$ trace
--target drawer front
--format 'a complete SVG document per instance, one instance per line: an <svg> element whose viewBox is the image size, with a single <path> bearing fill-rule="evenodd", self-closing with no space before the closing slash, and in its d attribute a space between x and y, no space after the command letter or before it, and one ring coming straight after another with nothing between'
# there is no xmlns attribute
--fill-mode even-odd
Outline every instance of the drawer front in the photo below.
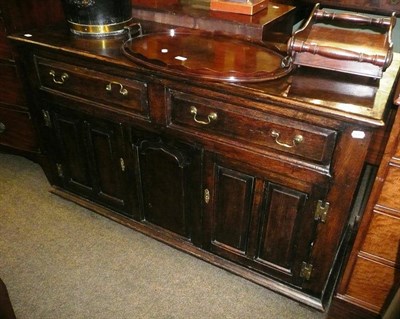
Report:
<svg viewBox="0 0 400 319"><path fill-rule="evenodd" d="M143 82L110 75L81 67L40 58L36 58L36 62L38 75L42 89L56 93L67 94L76 97L98 102L108 107L113 107L126 112L145 117L149 117L149 112L147 98L147 84Z"/></svg>
<svg viewBox="0 0 400 319"><path fill-rule="evenodd" d="M368 230L362 249L363 251L387 260L394 263L400 263L398 259L398 255L400 239L400 218L381 213L374 211L374 214Z"/></svg>
<svg viewBox="0 0 400 319"><path fill-rule="evenodd" d="M398 196L399 185L400 175L400 166L392 164L389 164L389 169L379 198L377 204L384 207L394 211L400 215L400 196Z"/></svg>
<svg viewBox="0 0 400 319"><path fill-rule="evenodd" d="M38 150L36 135L31 121L28 112L17 110L12 109L0 106L0 144L6 146L25 151L32 151L34 152Z"/></svg>
<svg viewBox="0 0 400 319"><path fill-rule="evenodd" d="M400 139L398 139L397 147L395 153L393 157L396 159L400 159ZM400 96L400 91L399 93L399 98ZM400 82L399 80L399 84L400 86Z"/></svg>
<svg viewBox="0 0 400 319"><path fill-rule="evenodd" d="M0 79L1 83L0 88L0 101L3 103L12 105L25 106L26 104L25 94L23 89L22 84L17 74L16 66L12 63L4 62L0 62Z"/></svg>
<svg viewBox="0 0 400 319"><path fill-rule="evenodd" d="M168 102L171 114L170 121L170 127L178 126L186 129L229 138L247 145L261 149L268 148L299 156L320 164L326 165L330 162L336 139L335 131L283 118L257 111L241 108L237 106L205 98L200 98L193 95L171 90L168 98Z"/></svg>
<svg viewBox="0 0 400 319"><path fill-rule="evenodd" d="M6 30L3 18L0 15L0 58L5 59L12 59L12 54L11 47L8 42ZM1 15L1 11L0 13Z"/></svg>
<svg viewBox="0 0 400 319"><path fill-rule="evenodd" d="M388 296L396 282L397 278L399 278L400 273L397 269L381 263L359 256L355 265L354 271L350 280L347 290L347 295L362 301L370 305L370 309L377 310L381 310Z"/></svg>

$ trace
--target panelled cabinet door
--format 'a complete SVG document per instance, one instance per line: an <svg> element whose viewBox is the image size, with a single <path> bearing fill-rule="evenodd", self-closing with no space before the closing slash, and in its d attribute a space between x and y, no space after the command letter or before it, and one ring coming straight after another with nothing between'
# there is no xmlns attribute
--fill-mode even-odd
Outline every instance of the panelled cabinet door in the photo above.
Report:
<svg viewBox="0 0 400 319"><path fill-rule="evenodd" d="M275 173L268 174L266 169L261 175L257 172L248 172L249 169L237 163L232 163L216 156L207 156L206 165L206 170L209 177L206 184L209 188L210 200L205 209L205 248L221 256L288 283L294 286L301 287L304 280L308 279L305 269L309 263L309 257L316 234L317 223L314 219L314 213L318 200L324 197L326 190L304 182L288 179L282 184L282 177L277 178Z"/></svg>
<svg viewBox="0 0 400 319"><path fill-rule="evenodd" d="M127 165L128 157L125 151L123 129L119 124L87 117L77 112L65 111L55 109L50 111L43 110L44 122L53 132L52 145L48 148L55 165L56 173L61 181L61 186L67 190L102 204L126 215L131 215L134 199L131 194L137 192L132 192L132 187L127 188L128 174Z"/></svg>
<svg viewBox="0 0 400 319"><path fill-rule="evenodd" d="M139 172L141 184L143 205L141 219L145 221L196 242L199 242L201 205L201 175L202 151L193 146L157 136L140 136L139 132L134 132L134 146L138 155L139 165Z"/></svg>
<svg viewBox="0 0 400 319"><path fill-rule="evenodd" d="M58 158L56 163L57 173L62 180L64 188L83 196L87 197L91 197L94 192L94 182L92 177L89 159L89 151L86 147L86 142L83 133L83 127L84 119L79 117L76 115L69 115L57 112L51 112L53 113L48 113L52 120L52 124L54 127L55 141L58 152Z"/></svg>
<svg viewBox="0 0 400 319"><path fill-rule="evenodd" d="M137 194L127 182L128 166L128 157L125 155L123 130L120 124L113 123L100 120L89 119L91 121L84 121L83 126L86 146L89 151L88 157L94 182L94 194L98 201L118 211L131 214L132 206L130 194Z"/></svg>

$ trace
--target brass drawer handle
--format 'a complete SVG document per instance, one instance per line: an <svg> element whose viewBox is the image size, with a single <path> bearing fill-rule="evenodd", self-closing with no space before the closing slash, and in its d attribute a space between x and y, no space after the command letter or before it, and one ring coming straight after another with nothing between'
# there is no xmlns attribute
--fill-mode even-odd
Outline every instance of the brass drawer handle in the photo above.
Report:
<svg viewBox="0 0 400 319"><path fill-rule="evenodd" d="M275 143L281 146L288 148L292 148L300 144L304 141L304 137L301 135L296 135L293 139L291 144L284 143L279 141L280 134L278 131L274 130L271 131L271 136L275 141Z"/></svg>
<svg viewBox="0 0 400 319"><path fill-rule="evenodd" d="M128 91L122 84L118 82L113 81L109 83L108 83L106 87L106 91L112 92L112 86L115 85L119 86L119 92L122 96L126 96L128 95Z"/></svg>
<svg viewBox="0 0 400 319"><path fill-rule="evenodd" d="M0 134L4 133L6 129L6 127L4 123L0 122Z"/></svg>
<svg viewBox="0 0 400 319"><path fill-rule="evenodd" d="M64 84L67 79L68 81L69 76L66 72L62 73L59 80L56 79L56 72L54 70L50 70L49 75L51 75L54 83L61 85L63 85Z"/></svg>
<svg viewBox="0 0 400 319"><path fill-rule="evenodd" d="M191 106L190 108L190 112L193 116L194 121L199 124L206 125L210 124L212 121L216 121L218 118L218 116L216 112L211 112L207 117L208 121L204 121L200 120L197 119L197 109L195 106Z"/></svg>

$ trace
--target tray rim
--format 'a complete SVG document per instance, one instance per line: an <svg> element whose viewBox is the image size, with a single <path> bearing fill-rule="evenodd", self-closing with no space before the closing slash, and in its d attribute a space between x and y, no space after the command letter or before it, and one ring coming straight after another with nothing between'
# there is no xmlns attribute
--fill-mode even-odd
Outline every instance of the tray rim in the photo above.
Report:
<svg viewBox="0 0 400 319"><path fill-rule="evenodd" d="M294 66L291 64L283 66L282 62L276 69L278 72L270 72L261 70L247 74L233 71L227 74L207 68L193 70L183 67L171 67L168 65L160 65L163 61L155 59L150 59L139 53L136 55L129 50L129 44L134 41L159 35L171 36L169 30L143 34L126 40L121 47L123 54L129 59L138 64L153 70L161 71L168 74L172 75L211 81L237 83L269 81L281 78L287 75L293 70ZM229 36L224 34L215 32L213 33L200 30L178 30L174 29L174 36L183 35L197 37L209 37L214 39L222 38L233 43L237 42L247 44L261 48L265 51L278 57L283 61L286 57L277 49L267 43Z"/></svg>

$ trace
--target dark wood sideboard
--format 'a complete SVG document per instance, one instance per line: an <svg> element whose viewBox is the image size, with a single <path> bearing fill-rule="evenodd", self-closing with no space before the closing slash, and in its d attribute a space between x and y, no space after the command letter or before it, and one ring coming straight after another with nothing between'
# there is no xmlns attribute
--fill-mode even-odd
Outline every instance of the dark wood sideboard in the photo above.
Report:
<svg viewBox="0 0 400 319"><path fill-rule="evenodd" d="M1 79L9 85L0 90L0 121L10 121L0 138L1 150L26 154L41 154L40 162L54 192L134 229L312 307L323 311L329 305L343 262L350 254L349 263L339 284L330 315L332 319L345 318L350 314L355 318L379 318L384 312L384 303L377 305L364 300L364 289L353 289L363 280L362 262L377 253L371 260L398 272L398 261L379 255L371 245L375 231L367 231L372 216L377 216L372 226L389 216L390 222L383 221L394 233L397 215L389 208L373 208L373 202L369 202L364 218L355 208L355 198L363 198L365 189L359 186L368 176L366 167L382 165L387 168L388 155L382 156L398 109L391 103L400 61L399 54L380 81L303 68L279 79L257 83L229 83L204 81L147 69L128 60L120 51L125 38L93 39L74 36L67 30L59 1L40 1L0 1L5 29L0 47ZM145 32L161 31L167 26L142 21ZM300 134L305 140L295 147L286 147ZM378 183L388 176L382 167L378 173ZM349 253L360 220L361 226L353 250ZM15 50L11 51L6 35L11 33ZM383 12L399 5L384 3ZM41 27L61 21L61 26L49 28ZM218 115L216 120L204 125L213 113ZM392 177L392 191L399 188ZM389 296L394 287L384 287ZM349 279L355 271L354 285ZM376 185L371 198L377 197ZM366 240L368 248L359 248ZM279 138L273 136L272 131L279 132ZM32 37L23 35L27 29ZM26 86L22 90L21 78Z"/></svg>
<svg viewBox="0 0 400 319"><path fill-rule="evenodd" d="M398 54L380 81L302 67L279 79L252 83L213 82L149 69L127 59L120 49L126 37L91 39L74 36L63 26L11 35L21 67L27 79L33 121L40 134L40 146L45 157L42 165L55 193L168 244L319 310L324 310L329 302L342 264L353 222L352 206L365 165L374 132L385 125L400 63ZM145 33L164 30L167 26L141 21ZM301 143L295 142L301 134Z"/></svg>

